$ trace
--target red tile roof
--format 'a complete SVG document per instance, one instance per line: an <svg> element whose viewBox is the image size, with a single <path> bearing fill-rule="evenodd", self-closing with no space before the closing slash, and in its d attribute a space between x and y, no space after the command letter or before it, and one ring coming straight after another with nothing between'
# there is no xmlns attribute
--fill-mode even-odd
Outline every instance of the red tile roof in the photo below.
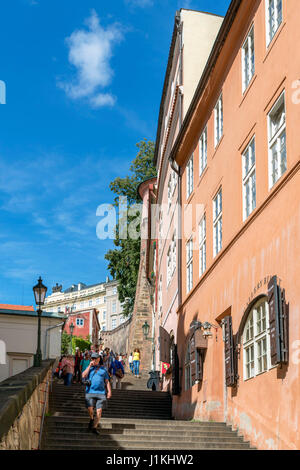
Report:
<svg viewBox="0 0 300 470"><path fill-rule="evenodd" d="M12 310L29 311L35 311L33 306L29 306L15 305L4 304L0 304L0 309L5 310Z"/></svg>

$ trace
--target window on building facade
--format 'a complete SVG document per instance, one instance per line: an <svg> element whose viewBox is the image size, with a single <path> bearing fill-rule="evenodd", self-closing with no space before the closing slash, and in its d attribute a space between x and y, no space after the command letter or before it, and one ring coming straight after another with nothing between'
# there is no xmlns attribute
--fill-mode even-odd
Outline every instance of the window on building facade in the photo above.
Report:
<svg viewBox="0 0 300 470"><path fill-rule="evenodd" d="M248 146L242 157L243 163L243 217L245 221L256 207L256 172L255 149L255 138L253 138L251 142Z"/></svg>
<svg viewBox="0 0 300 470"><path fill-rule="evenodd" d="M269 322L268 304L266 297L256 303L250 312L243 332L243 346L244 368L244 379L247 380L252 378L268 370L272 367L271 364L270 343Z"/></svg>
<svg viewBox="0 0 300 470"><path fill-rule="evenodd" d="M215 134L215 147L217 146L223 135L223 102L222 93L220 97L221 98L219 98L214 111Z"/></svg>
<svg viewBox="0 0 300 470"><path fill-rule="evenodd" d="M169 178L168 187L168 212L171 206L172 198L172 177L170 174Z"/></svg>
<svg viewBox="0 0 300 470"><path fill-rule="evenodd" d="M158 311L160 317L162 314L162 274L160 277L158 288Z"/></svg>
<svg viewBox="0 0 300 470"><path fill-rule="evenodd" d="M100 304L100 298L98 298L97 297L96 302L97 305Z"/></svg>
<svg viewBox="0 0 300 470"><path fill-rule="evenodd" d="M172 277L176 269L177 261L177 251L176 236L176 232L175 232L172 238L171 250L172 260Z"/></svg>
<svg viewBox="0 0 300 470"><path fill-rule="evenodd" d="M221 251L222 247L222 190L221 188L217 195L213 201L213 235L214 257Z"/></svg>
<svg viewBox="0 0 300 470"><path fill-rule="evenodd" d="M187 199L189 198L193 191L194 187L194 178L193 159L193 154L188 162L186 174L187 193Z"/></svg>
<svg viewBox="0 0 300 470"><path fill-rule="evenodd" d="M103 311L103 321L107 320L106 319L106 311Z"/></svg>
<svg viewBox="0 0 300 470"><path fill-rule="evenodd" d="M276 33L283 19L282 8L282 0L266 0L266 19L267 41L267 45L269 45Z"/></svg>
<svg viewBox="0 0 300 470"><path fill-rule="evenodd" d="M84 326L84 319L80 318L77 318L76 321L76 325L81 327Z"/></svg>
<svg viewBox="0 0 300 470"><path fill-rule="evenodd" d="M199 227L199 273L200 277L202 276L206 269L206 215L204 215L204 216L200 222Z"/></svg>
<svg viewBox="0 0 300 470"><path fill-rule="evenodd" d="M242 62L243 84L243 93L246 90L255 72L255 62L254 39L254 28L253 26L242 48Z"/></svg>
<svg viewBox="0 0 300 470"><path fill-rule="evenodd" d="M185 359L185 389L186 391L190 389L192 386L192 382L191 363L191 351L190 342L188 342L186 354Z"/></svg>
<svg viewBox="0 0 300 470"><path fill-rule="evenodd" d="M117 294L117 290L116 286L113 290L113 294L116 295Z"/></svg>
<svg viewBox="0 0 300 470"><path fill-rule="evenodd" d="M116 313L116 301L113 301L112 304L112 313Z"/></svg>
<svg viewBox="0 0 300 470"><path fill-rule="evenodd" d="M172 259L171 246L170 246L167 253L167 285L169 285L171 280L172 275L171 270L172 272Z"/></svg>
<svg viewBox="0 0 300 470"><path fill-rule="evenodd" d="M117 325L117 322L115 318L113 319L112 320L112 329L115 329Z"/></svg>
<svg viewBox="0 0 300 470"><path fill-rule="evenodd" d="M92 306L93 303L91 299L89 302L89 306Z"/></svg>
<svg viewBox="0 0 300 470"><path fill-rule="evenodd" d="M106 298L105 296L103 300L104 302L105 304L106 302Z"/></svg>
<svg viewBox="0 0 300 470"><path fill-rule="evenodd" d="M175 171L173 169L172 172L172 195L173 197L177 184L177 175Z"/></svg>
<svg viewBox="0 0 300 470"><path fill-rule="evenodd" d="M102 327L102 331L106 331L106 326L104 324Z"/></svg>
<svg viewBox="0 0 300 470"><path fill-rule="evenodd" d="M186 264L187 292L188 293L190 292L193 286L193 242L192 237L187 244L186 247Z"/></svg>
<svg viewBox="0 0 300 470"><path fill-rule="evenodd" d="M280 179L287 169L286 137L286 121L285 98L285 93L283 93L274 106L268 116L269 144L269 182L270 188Z"/></svg>
<svg viewBox="0 0 300 470"><path fill-rule="evenodd" d="M199 143L199 166L200 176L201 176L205 169L207 165L207 127L206 127L200 138Z"/></svg>

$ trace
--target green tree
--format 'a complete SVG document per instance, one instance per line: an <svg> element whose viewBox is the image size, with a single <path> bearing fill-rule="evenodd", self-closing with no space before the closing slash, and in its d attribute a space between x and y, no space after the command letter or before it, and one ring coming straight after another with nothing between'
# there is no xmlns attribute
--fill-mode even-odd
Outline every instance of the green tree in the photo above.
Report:
<svg viewBox="0 0 300 470"><path fill-rule="evenodd" d="M118 282L118 291L119 299L123 307L123 316L126 317L130 316L133 310L140 259L140 238L136 239L120 239L118 226L117 226L114 243L116 248L109 251L104 257L109 261L108 268L111 274ZM119 197L123 196L127 197L128 206L141 202L138 195L137 190L139 184L146 180L156 176L156 169L153 163L155 145L154 142L145 139L136 144L138 148L138 152L130 168L131 174L123 178L118 177L110 184L110 188L116 195L114 202L115 207L118 207ZM134 216L127 216L127 227L138 215ZM137 225L137 231L140 226Z"/></svg>
<svg viewBox="0 0 300 470"><path fill-rule="evenodd" d="M68 354L69 350L69 349L71 338L70 334L69 336L64 330L61 337L61 354L63 355Z"/></svg>

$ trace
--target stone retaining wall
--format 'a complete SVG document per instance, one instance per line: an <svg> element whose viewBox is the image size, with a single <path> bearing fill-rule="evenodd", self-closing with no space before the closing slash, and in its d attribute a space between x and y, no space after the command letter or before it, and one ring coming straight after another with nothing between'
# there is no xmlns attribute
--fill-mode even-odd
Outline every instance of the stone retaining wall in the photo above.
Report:
<svg viewBox="0 0 300 470"><path fill-rule="evenodd" d="M38 448L41 420L46 393L46 384L49 379L48 395L50 388L50 381L55 360L42 361L42 366L38 368L33 367L0 383L0 450L37 450ZM45 411L48 412L48 404Z"/></svg>
<svg viewBox="0 0 300 470"><path fill-rule="evenodd" d="M104 341L104 347L108 347L116 353L126 354L125 353L129 354L128 347L128 342L130 325L133 318L129 318L128 320L113 330L100 333Z"/></svg>

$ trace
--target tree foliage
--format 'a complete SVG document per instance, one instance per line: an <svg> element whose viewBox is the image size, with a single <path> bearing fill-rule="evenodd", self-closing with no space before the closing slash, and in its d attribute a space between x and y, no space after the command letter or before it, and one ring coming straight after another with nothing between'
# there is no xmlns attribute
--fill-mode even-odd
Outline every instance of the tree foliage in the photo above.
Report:
<svg viewBox="0 0 300 470"><path fill-rule="evenodd" d="M119 239L119 231L117 226L114 243L116 248L108 251L105 257L109 262L108 267L111 274L118 282L118 291L119 299L122 304L124 317L130 316L133 310L140 259L140 237L136 240L131 238L123 239ZM110 189L116 194L114 204L117 208L120 196L127 196L127 201L129 206L141 202L137 192L138 185L144 181L152 177L156 176L156 169L153 163L155 143L151 141L144 140L136 144L138 148L138 152L130 168L131 173L124 178L117 177L110 185ZM127 225L133 222L134 217L127 216Z"/></svg>

